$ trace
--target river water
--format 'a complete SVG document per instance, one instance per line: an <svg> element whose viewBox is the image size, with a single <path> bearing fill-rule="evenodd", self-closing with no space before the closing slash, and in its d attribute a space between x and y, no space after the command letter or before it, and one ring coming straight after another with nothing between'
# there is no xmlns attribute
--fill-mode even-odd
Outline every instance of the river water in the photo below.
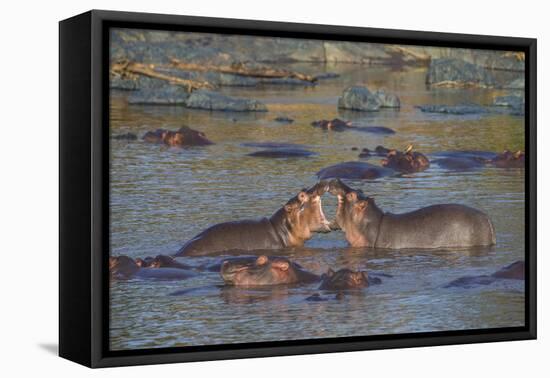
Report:
<svg viewBox="0 0 550 378"><path fill-rule="evenodd" d="M327 71L340 73L340 78L324 80L314 87L265 86L258 88L221 88L225 94L259 99L268 105L268 113L245 114L191 110L176 106L128 106L125 92L111 92L111 134L131 132L139 134L161 127L175 130L184 124L204 132L216 145L201 148L175 149L138 142L111 141L111 225L110 254L140 257L175 253L184 242L212 224L232 220L269 216L302 188L315 184L317 170L342 161L358 160L354 147L373 149L376 145L404 149L409 143L422 153L461 149L495 151L525 149L524 118L510 115L454 116L422 114L414 105L471 103L488 104L504 91L481 89L427 89L424 83L427 69L303 64L290 67L311 74ZM352 186L375 196L378 205L386 211L403 212L436 203L461 203L483 210L492 218L497 234L497 246L487 249L444 251L415 250L389 251L348 248L343 233L317 234L302 248L272 253L289 257L315 273L346 267L392 275L379 284L339 300L321 292L331 301L309 302L304 299L317 292L317 285L256 289L224 288L218 273L204 272L186 281L159 281L131 280L110 283L110 349L115 350L217 344L520 326L524 325L524 282L510 281L467 289L442 287L460 276L487 274L524 257L525 231L525 170L488 168L469 172L446 172L434 166L422 173L369 181L347 181ZM366 83L371 89L382 88L400 95L402 106L400 110L388 109L372 113L337 111L336 100L347 85ZM245 156L258 149L242 146L243 142L288 142L306 145L318 155L305 159L265 159ZM366 126L387 126L397 133L387 136L351 131L326 133L309 125L313 120L344 118ZM330 220L335 215L336 199L328 194L323 197L324 212ZM223 257L179 258L193 265L214 262ZM293 124L280 124L272 120L279 115L295 119ZM189 288L185 295L168 295Z"/></svg>

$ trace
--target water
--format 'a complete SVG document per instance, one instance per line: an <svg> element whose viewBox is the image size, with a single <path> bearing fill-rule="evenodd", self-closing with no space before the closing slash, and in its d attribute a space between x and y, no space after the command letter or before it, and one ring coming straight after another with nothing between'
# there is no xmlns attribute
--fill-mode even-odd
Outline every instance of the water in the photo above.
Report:
<svg viewBox="0 0 550 378"><path fill-rule="evenodd" d="M298 191L316 182L315 172L328 165L357 159L358 152L350 147L373 148L378 145L403 149L410 143L423 153L461 149L498 151L524 149L524 118L506 115L476 116L448 116L423 114L413 106L432 103L448 104L469 102L488 104L503 91L483 89L425 89L425 68L397 70L349 65L325 66L302 64L289 67L309 73L340 72L340 78L323 81L315 87L222 88L225 94L261 99L270 108L268 113L246 114L200 111L168 106L128 106L123 92L111 94L111 132L115 134L131 131L141 136L146 131L158 128L178 129L183 123L203 132L217 144L203 148L174 149L137 142L111 141L111 254L138 257L174 253L187 240L215 222L269 216ZM420 174L347 183L375 196L378 205L386 211L403 212L436 203L462 203L485 211L493 221L497 234L497 246L487 249L444 251L411 250L403 251L382 251L347 247L343 233L318 234L302 248L273 252L290 258L316 273L344 267L391 274L393 278L382 278L383 283L339 300L309 302L304 299L315 292L318 285L257 289L223 288L219 274L205 272L187 281L131 281L111 283L110 346L112 350L284 340L518 326L524 325L524 283L512 281L470 289L443 289L447 282L465 275L487 274L524 257L525 174L521 169L506 170L491 168L470 172L445 172L434 167ZM403 108L372 113L338 112L336 100L346 86L366 82L372 89L383 88L400 96ZM240 145L244 142L276 141L304 144L319 154L307 159L265 159L244 156L257 149ZM309 125L313 120L334 118L339 117L367 126L388 126L398 133L386 137L356 132L326 133ZM322 198L326 216L332 220L337 200L328 194ZM294 118L293 124L279 124L272 120L279 115ZM222 257L187 259L193 265L215 261ZM170 296L175 291L195 288L184 295Z"/></svg>

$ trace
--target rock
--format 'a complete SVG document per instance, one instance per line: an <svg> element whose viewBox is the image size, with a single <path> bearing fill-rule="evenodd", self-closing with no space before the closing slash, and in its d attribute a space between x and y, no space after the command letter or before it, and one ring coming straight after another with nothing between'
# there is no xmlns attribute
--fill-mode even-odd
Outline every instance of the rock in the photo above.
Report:
<svg viewBox="0 0 550 378"><path fill-rule="evenodd" d="M427 84L434 86L455 87L494 87L496 82L492 75L486 70L474 64L457 59L450 59L445 58L441 59L435 59L431 61L426 80Z"/></svg>
<svg viewBox="0 0 550 378"><path fill-rule="evenodd" d="M316 154L315 153L307 150L299 149L279 148L271 149L259 151L247 154L247 156L269 158L302 158L309 157Z"/></svg>
<svg viewBox="0 0 550 378"><path fill-rule="evenodd" d="M417 108L426 113L436 113L456 115L481 114L489 113L489 110L485 107L478 105L423 105L421 106L417 106Z"/></svg>
<svg viewBox="0 0 550 378"><path fill-rule="evenodd" d="M503 89L511 89L524 90L525 88L525 79L523 76L519 78L514 80L511 82L502 86Z"/></svg>
<svg viewBox="0 0 550 378"><path fill-rule="evenodd" d="M273 120L276 122L289 124L294 122L295 121L291 118L283 116L278 116L280 117L277 117Z"/></svg>
<svg viewBox="0 0 550 378"><path fill-rule="evenodd" d="M517 109L521 109L524 108L525 102L525 100L523 96L515 95L505 95L507 96L503 96L495 97L493 101L493 106L498 106L509 107Z"/></svg>
<svg viewBox="0 0 550 378"><path fill-rule="evenodd" d="M131 94L127 99L129 104L159 105L176 105L185 104L190 94L182 87L173 85L165 85L159 88L151 87L145 87Z"/></svg>
<svg viewBox="0 0 550 378"><path fill-rule="evenodd" d="M389 94L381 90L372 93L366 86L353 86L345 89L338 101L338 108L362 111L377 111L381 108L385 107L398 108L400 104L399 98L393 94Z"/></svg>
<svg viewBox="0 0 550 378"><path fill-rule="evenodd" d="M387 93L383 90L377 90L374 94L380 99L381 103L381 107L386 108L400 108L400 100L397 95L393 94Z"/></svg>
<svg viewBox="0 0 550 378"><path fill-rule="evenodd" d="M205 90L196 90L186 99L185 104L186 107L191 108L208 110L231 111L251 111L262 112L267 111L267 107L262 103L260 101L242 98L230 97L216 92Z"/></svg>
<svg viewBox="0 0 550 378"><path fill-rule="evenodd" d="M323 80L332 79L340 77L340 75L336 73L330 72L325 72L327 73L323 73L315 75L315 78L318 80Z"/></svg>
<svg viewBox="0 0 550 378"><path fill-rule="evenodd" d="M117 140L123 140L130 141L137 140L137 135L133 133L129 132L126 132L128 133L114 135L113 134L112 139Z"/></svg>
<svg viewBox="0 0 550 378"><path fill-rule="evenodd" d="M129 79L124 79L119 76L115 76L117 77L111 77L110 80L110 87L111 89L127 91L132 91L137 90L139 89L139 85L137 80Z"/></svg>

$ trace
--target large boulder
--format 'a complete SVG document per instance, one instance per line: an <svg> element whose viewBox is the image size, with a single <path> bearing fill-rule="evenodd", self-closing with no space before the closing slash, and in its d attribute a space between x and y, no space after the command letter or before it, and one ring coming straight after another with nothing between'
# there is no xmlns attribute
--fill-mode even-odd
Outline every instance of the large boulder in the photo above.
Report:
<svg viewBox="0 0 550 378"><path fill-rule="evenodd" d="M431 61L426 80L427 84L435 86L454 87L494 87L496 84L494 77L486 70L474 64L457 59L450 59L445 58L441 59L435 59Z"/></svg>
<svg viewBox="0 0 550 378"><path fill-rule="evenodd" d="M208 110L231 111L241 112L244 111L249 111L262 112L267 111L267 107L262 102L255 100L243 98L237 98L224 95L216 92L205 90L196 90L185 100L185 107Z"/></svg>
<svg viewBox="0 0 550 378"><path fill-rule="evenodd" d="M400 107L400 103L399 99L396 95L387 93L382 90L371 92L366 86L353 86L345 89L338 101L338 108L362 111L377 111L382 107L396 108Z"/></svg>

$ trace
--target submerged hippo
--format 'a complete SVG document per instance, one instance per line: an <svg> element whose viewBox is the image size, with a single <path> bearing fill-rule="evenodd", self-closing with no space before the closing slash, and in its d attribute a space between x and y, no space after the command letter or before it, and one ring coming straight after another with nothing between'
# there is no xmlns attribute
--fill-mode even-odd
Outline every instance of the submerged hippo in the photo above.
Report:
<svg viewBox="0 0 550 378"><path fill-rule="evenodd" d="M375 179L387 176L393 175L394 171L390 169L374 165L369 163L357 161L346 162L337 164L324 168L317 172L317 176L321 179L335 178L354 179Z"/></svg>
<svg viewBox="0 0 550 378"><path fill-rule="evenodd" d="M352 123L349 121L344 121L340 119L336 118L332 120L321 120L312 122L311 125L315 127L318 127L324 130L341 131L343 131L351 128Z"/></svg>
<svg viewBox="0 0 550 378"><path fill-rule="evenodd" d="M264 218L256 220L246 220L227 222L214 225L205 230L186 243L176 254L176 256L204 256L234 250L265 250L280 249L288 247L303 246L304 242L312 237L313 232L330 232L329 223L326 219L321 206L321 197L329 187L326 182L321 181L308 190L304 189L273 214L270 218Z"/></svg>
<svg viewBox="0 0 550 378"><path fill-rule="evenodd" d="M411 173L424 171L431 165L427 157L421 153L412 150L412 145L411 145L403 152L395 150L391 150L387 153L386 158L381 162L384 167L390 168L403 173Z"/></svg>
<svg viewBox="0 0 550 378"><path fill-rule="evenodd" d="M247 154L247 156L267 158L306 158L316 154L316 153L304 149L288 148L277 148L275 149L270 149L258 151Z"/></svg>
<svg viewBox="0 0 550 378"><path fill-rule="evenodd" d="M154 258L149 256L144 258L145 259L137 258L135 261L138 266L142 268L166 268L187 269L191 269L192 267L186 264L179 262L170 256L164 255L158 255Z"/></svg>
<svg viewBox="0 0 550 378"><path fill-rule="evenodd" d="M467 288L479 285L489 285L501 279L524 280L525 278L525 265L524 261L517 261L497 271L490 275L470 276L461 277L444 286L446 287L444 288L457 287Z"/></svg>
<svg viewBox="0 0 550 378"><path fill-rule="evenodd" d="M339 270L335 272L329 268L326 274L321 277L322 282L319 288L321 290L335 291L340 290L361 289L373 284L378 284L382 282L379 278L370 278L367 273L363 271L355 271L345 268Z"/></svg>
<svg viewBox="0 0 550 378"><path fill-rule="evenodd" d="M301 266L283 257L270 257L263 255L256 258L249 257L229 259L222 262L220 273L225 283L230 285L239 286L253 286L309 283L319 281L320 277L303 269Z"/></svg>
<svg viewBox="0 0 550 378"><path fill-rule="evenodd" d="M205 134L196 130L190 128L186 126L182 126L179 130L173 131L162 129L158 129L154 131L150 131L145 134L142 139L146 142L151 143L162 143L171 147L197 146L201 146L214 144L213 142L206 138Z"/></svg>
<svg viewBox="0 0 550 378"><path fill-rule="evenodd" d="M149 279L176 280L182 280L194 276L194 273L186 269L176 268L158 268L152 267L142 268L130 257L122 255L123 256L109 256L109 267L110 277L115 280L124 280L136 278Z"/></svg>
<svg viewBox="0 0 550 378"><path fill-rule="evenodd" d="M415 248L454 248L480 246L488 246L496 244L496 238L493 225L487 215L480 211L463 205L453 204L444 204L428 206L408 213L394 214L382 211L375 203L374 199L364 195L362 191L352 189L339 180L331 180L329 187L330 193L338 196L338 203L335 220L331 225L332 229L342 229L345 233L347 241L354 247L368 247L394 249Z"/></svg>

